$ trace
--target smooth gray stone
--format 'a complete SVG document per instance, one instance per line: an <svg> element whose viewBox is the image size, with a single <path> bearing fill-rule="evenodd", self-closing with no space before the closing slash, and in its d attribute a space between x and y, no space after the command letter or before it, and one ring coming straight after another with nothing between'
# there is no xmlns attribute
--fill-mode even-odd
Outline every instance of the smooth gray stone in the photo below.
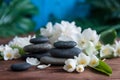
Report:
<svg viewBox="0 0 120 80"><path fill-rule="evenodd" d="M30 68L31 66L31 65L25 62L21 63L19 63L13 64L11 66L11 70L14 71L24 71Z"/></svg>
<svg viewBox="0 0 120 80"><path fill-rule="evenodd" d="M64 65L65 60L68 60L64 58L57 58L48 56L44 56L46 57L43 57L40 59L41 63L49 64L56 65Z"/></svg>
<svg viewBox="0 0 120 80"><path fill-rule="evenodd" d="M38 54L34 53L36 54L26 54L21 57L23 60L26 60L27 57L33 57L38 59L42 59L40 58L46 56L51 56L50 53L41 53L43 54L36 53Z"/></svg>
<svg viewBox="0 0 120 80"><path fill-rule="evenodd" d="M45 52L49 51L52 47L52 45L48 43L44 43L42 44L36 44L28 45L24 47L24 51L29 52Z"/></svg>
<svg viewBox="0 0 120 80"><path fill-rule="evenodd" d="M81 52L82 51L78 48L74 47L75 48L67 49L60 49L54 48L50 50L50 52L51 56L61 58L74 58L74 56L78 56Z"/></svg>
<svg viewBox="0 0 120 80"><path fill-rule="evenodd" d="M66 49L67 48L72 48L76 46L78 44L76 42L72 41L57 41L59 42L55 42L54 45L56 48Z"/></svg>
<svg viewBox="0 0 120 80"><path fill-rule="evenodd" d="M34 38L30 40L30 42L35 44L44 43L48 42L49 40L47 37L41 36L40 37Z"/></svg>

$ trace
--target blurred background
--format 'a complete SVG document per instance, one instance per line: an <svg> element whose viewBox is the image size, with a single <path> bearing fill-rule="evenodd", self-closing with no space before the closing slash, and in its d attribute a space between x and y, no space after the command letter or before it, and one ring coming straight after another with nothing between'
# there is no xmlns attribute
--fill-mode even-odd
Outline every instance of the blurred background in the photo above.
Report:
<svg viewBox="0 0 120 80"><path fill-rule="evenodd" d="M7 38L12 37L18 35L22 35L35 33L39 33L40 28L43 27L50 21L54 23L57 22L61 22L61 20L65 20L70 21L70 22L75 21L77 26L81 26L83 30L84 29L90 27L93 29L97 30L98 33L100 33L103 31L110 29L116 29L117 32L120 37L120 0L0 0L0 38Z"/></svg>

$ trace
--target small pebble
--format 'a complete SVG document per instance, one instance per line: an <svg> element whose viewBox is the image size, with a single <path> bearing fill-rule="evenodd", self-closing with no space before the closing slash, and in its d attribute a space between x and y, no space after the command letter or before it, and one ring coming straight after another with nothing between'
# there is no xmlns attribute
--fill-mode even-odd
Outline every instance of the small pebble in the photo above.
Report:
<svg viewBox="0 0 120 80"><path fill-rule="evenodd" d="M29 41L34 44L45 43L49 41L49 39L47 37L42 36L35 38L34 38Z"/></svg>
<svg viewBox="0 0 120 80"><path fill-rule="evenodd" d="M78 44L76 42L72 41L57 41L59 42L55 42L54 45L56 48L66 49L67 48L72 48L76 46Z"/></svg>
<svg viewBox="0 0 120 80"><path fill-rule="evenodd" d="M13 64L11 66L11 70L14 71L24 71L30 68L31 66L31 65L25 62L21 63L19 63Z"/></svg>

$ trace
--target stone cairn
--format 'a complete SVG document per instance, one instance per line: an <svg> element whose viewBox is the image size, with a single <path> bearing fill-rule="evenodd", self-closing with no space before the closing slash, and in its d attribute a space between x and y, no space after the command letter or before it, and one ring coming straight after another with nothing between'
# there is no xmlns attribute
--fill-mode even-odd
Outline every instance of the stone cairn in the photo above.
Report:
<svg viewBox="0 0 120 80"><path fill-rule="evenodd" d="M51 56L46 56L41 58L40 61L43 63L57 65L64 65L65 60L69 58L74 58L74 56L78 56L80 54L81 50L79 48L75 47L77 44L76 42L72 41L57 41L59 42L55 42L54 45L55 48L52 48L50 51Z"/></svg>
<svg viewBox="0 0 120 80"><path fill-rule="evenodd" d="M49 51L52 47L52 45L48 42L49 40L47 37L41 36L40 37L34 38L30 40L30 42L31 44L24 47L24 51L29 53L24 55L23 54L22 58L25 59L28 57L32 57L40 59L41 57L46 56L50 56Z"/></svg>
<svg viewBox="0 0 120 80"><path fill-rule="evenodd" d="M79 48L75 47L77 44L76 42L72 41L59 41L54 43L54 48L52 48L52 45L47 41L49 41L47 37L42 36L40 37L31 39L30 42L33 43L24 47L24 51L28 52L30 54L26 54L21 57L24 59L28 58L26 57L31 57L38 58L41 62L42 63L56 65L64 65L65 60L69 58L74 58L74 56L78 56L80 54L81 50ZM31 65L25 62L23 63L19 63L11 65L11 70L16 71L23 71L28 69L32 66Z"/></svg>

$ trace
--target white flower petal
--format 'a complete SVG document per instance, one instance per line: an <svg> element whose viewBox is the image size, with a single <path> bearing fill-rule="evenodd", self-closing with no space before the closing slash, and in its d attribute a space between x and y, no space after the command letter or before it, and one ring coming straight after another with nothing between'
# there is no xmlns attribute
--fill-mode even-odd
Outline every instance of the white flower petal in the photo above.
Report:
<svg viewBox="0 0 120 80"><path fill-rule="evenodd" d="M34 66L37 65L41 64L40 63L40 61L36 58L31 58L27 57L26 60L26 62Z"/></svg>
<svg viewBox="0 0 120 80"><path fill-rule="evenodd" d="M98 51L96 49L94 44L92 43L94 42L89 41L88 44L84 50L87 54L87 55L91 56L92 55L97 55L98 53Z"/></svg>
<svg viewBox="0 0 120 80"><path fill-rule="evenodd" d="M99 65L99 59L94 55L93 54L90 58L90 61L89 66L91 67L95 67Z"/></svg>
<svg viewBox="0 0 120 80"><path fill-rule="evenodd" d="M30 44L30 42L29 42L31 38L36 37L34 36L32 37L30 36L26 37L16 37L11 41L9 42L9 46L17 46L23 48L25 46Z"/></svg>
<svg viewBox="0 0 120 80"><path fill-rule="evenodd" d="M95 44L99 41L100 35L98 35L96 31L91 29L92 28L87 28L89 29L85 29L82 33L82 37L83 35L85 39L91 41Z"/></svg>
<svg viewBox="0 0 120 80"><path fill-rule="evenodd" d="M113 47L108 44L109 45L105 45L104 47L104 44L101 48L100 53L100 57L107 57L114 54L115 50Z"/></svg>
<svg viewBox="0 0 120 80"><path fill-rule="evenodd" d="M7 45L5 45L5 50L3 52L3 56L4 60L12 60L14 57L14 52L12 48Z"/></svg>
<svg viewBox="0 0 120 80"><path fill-rule="evenodd" d="M75 70L76 66L76 60L72 59L69 59L65 61L65 64L63 68L65 70L68 72L73 72Z"/></svg>
<svg viewBox="0 0 120 80"><path fill-rule="evenodd" d="M37 68L40 69L44 69L51 66L51 64L47 64L49 65L38 65Z"/></svg>
<svg viewBox="0 0 120 80"><path fill-rule="evenodd" d="M115 50L114 57L120 57L120 41L116 41L115 45L113 46L115 46Z"/></svg>
<svg viewBox="0 0 120 80"><path fill-rule="evenodd" d="M79 72L83 72L84 70L84 66L82 65L77 65L76 67L76 71Z"/></svg>
<svg viewBox="0 0 120 80"><path fill-rule="evenodd" d="M84 67L88 65L90 60L90 57L85 55L84 53L80 53L77 59L77 65L83 65Z"/></svg>
<svg viewBox="0 0 120 80"><path fill-rule="evenodd" d="M67 41L69 40L76 41L75 37L76 39L77 37L78 36L76 35L81 34L81 28L80 27L78 28L75 24L75 22L70 23L66 21L61 21L61 23L57 23L54 25L50 24L52 23L47 23L51 25L48 26L47 24L46 28L41 28L41 33L43 36L47 36L49 39L51 44L52 43L53 44L55 42L59 40L64 41L64 40Z"/></svg>

